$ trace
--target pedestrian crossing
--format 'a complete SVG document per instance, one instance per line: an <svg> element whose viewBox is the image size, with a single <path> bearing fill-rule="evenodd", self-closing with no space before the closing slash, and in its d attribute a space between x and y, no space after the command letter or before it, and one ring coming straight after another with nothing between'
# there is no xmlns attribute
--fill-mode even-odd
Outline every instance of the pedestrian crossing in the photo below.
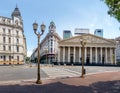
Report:
<svg viewBox="0 0 120 93"><path fill-rule="evenodd" d="M54 67L45 67L40 69L43 70L49 77L50 78L58 78L67 77L71 77L78 76L78 74L74 73L71 72L66 70L66 69Z"/></svg>

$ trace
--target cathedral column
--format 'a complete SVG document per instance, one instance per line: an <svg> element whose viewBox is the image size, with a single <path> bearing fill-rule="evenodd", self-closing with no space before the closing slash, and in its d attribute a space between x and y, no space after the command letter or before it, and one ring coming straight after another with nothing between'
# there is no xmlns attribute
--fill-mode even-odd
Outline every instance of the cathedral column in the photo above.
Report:
<svg viewBox="0 0 120 93"><path fill-rule="evenodd" d="M105 48L105 60L106 62L104 63L107 63L107 57L108 59L107 52L107 48Z"/></svg>
<svg viewBox="0 0 120 93"><path fill-rule="evenodd" d="M90 63L92 63L92 47L90 47Z"/></svg>
<svg viewBox="0 0 120 93"><path fill-rule="evenodd" d="M116 64L116 49L114 47L114 61L115 59L114 64Z"/></svg>
<svg viewBox="0 0 120 93"><path fill-rule="evenodd" d="M79 47L79 62L81 62L81 47Z"/></svg>
<svg viewBox="0 0 120 93"><path fill-rule="evenodd" d="M65 47L63 47L63 62L65 62Z"/></svg>
<svg viewBox="0 0 120 93"><path fill-rule="evenodd" d="M95 47L95 62L97 65L97 47Z"/></svg>
<svg viewBox="0 0 120 93"><path fill-rule="evenodd" d="M103 58L102 53L102 46L100 49L100 53L101 57L100 55L101 59L101 65L102 63L102 56Z"/></svg>
<svg viewBox="0 0 120 93"><path fill-rule="evenodd" d="M110 65L112 62L112 58L111 60L112 55L112 51L110 47Z"/></svg>
<svg viewBox="0 0 120 93"><path fill-rule="evenodd" d="M76 51L76 47L74 47L74 58L73 62L75 63Z"/></svg>
<svg viewBox="0 0 120 93"><path fill-rule="evenodd" d="M58 54L58 61L59 63L61 58L60 57L61 52L60 54L60 51L61 47L59 47Z"/></svg>
<svg viewBox="0 0 120 93"><path fill-rule="evenodd" d="M68 45L68 62L70 62L70 47Z"/></svg>
<svg viewBox="0 0 120 93"><path fill-rule="evenodd" d="M85 47L85 50L84 61L86 64L86 60L87 52L87 47Z"/></svg>

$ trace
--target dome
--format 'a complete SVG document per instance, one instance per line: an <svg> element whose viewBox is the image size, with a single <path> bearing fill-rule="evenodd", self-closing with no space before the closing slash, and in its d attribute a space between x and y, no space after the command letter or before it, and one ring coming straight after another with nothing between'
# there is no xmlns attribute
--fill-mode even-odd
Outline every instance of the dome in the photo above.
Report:
<svg viewBox="0 0 120 93"><path fill-rule="evenodd" d="M54 25L55 27L55 23L52 21L51 20L50 25Z"/></svg>
<svg viewBox="0 0 120 93"><path fill-rule="evenodd" d="M52 21L51 20L49 28L49 32L55 32L56 31L56 27L54 22Z"/></svg>
<svg viewBox="0 0 120 93"><path fill-rule="evenodd" d="M17 6L16 7L13 12L12 14L12 18L13 16L17 17L21 17L21 14Z"/></svg>

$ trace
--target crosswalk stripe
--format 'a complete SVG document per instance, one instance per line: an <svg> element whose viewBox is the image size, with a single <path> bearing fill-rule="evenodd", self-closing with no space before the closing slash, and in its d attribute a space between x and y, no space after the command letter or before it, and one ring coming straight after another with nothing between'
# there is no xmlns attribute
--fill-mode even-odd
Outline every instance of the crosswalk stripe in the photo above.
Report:
<svg viewBox="0 0 120 93"><path fill-rule="evenodd" d="M78 75L70 72L69 72L66 70L54 67L55 68L51 67L48 67L44 68L40 68L51 78L64 77L73 77Z"/></svg>

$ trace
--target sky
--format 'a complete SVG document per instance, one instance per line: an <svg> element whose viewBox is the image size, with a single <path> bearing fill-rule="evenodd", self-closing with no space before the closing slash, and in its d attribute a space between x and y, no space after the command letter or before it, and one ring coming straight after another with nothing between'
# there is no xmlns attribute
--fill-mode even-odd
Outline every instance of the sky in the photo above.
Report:
<svg viewBox="0 0 120 93"><path fill-rule="evenodd" d="M34 33L33 29L32 24L36 21L39 25L38 31L40 31L40 26L43 22L46 26L46 29L44 34L41 36L40 40L41 40L45 37L48 32L48 28L50 24L51 21L54 21L56 28L57 33L59 34L62 39L63 35L63 30L71 30L73 35L75 28L85 28L89 29L91 34L94 34L94 30L97 29L103 29L104 32L103 35L104 38L113 39L119 36L120 36L120 24L115 18L111 17L107 14L108 8L105 3L100 0L0 0L0 16L4 16L10 18L11 18L11 15L17 5L21 13L23 21L24 27L24 33L26 37L27 47L27 53L29 57L33 51L33 49L37 47L37 37Z"/></svg>

